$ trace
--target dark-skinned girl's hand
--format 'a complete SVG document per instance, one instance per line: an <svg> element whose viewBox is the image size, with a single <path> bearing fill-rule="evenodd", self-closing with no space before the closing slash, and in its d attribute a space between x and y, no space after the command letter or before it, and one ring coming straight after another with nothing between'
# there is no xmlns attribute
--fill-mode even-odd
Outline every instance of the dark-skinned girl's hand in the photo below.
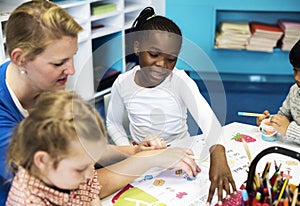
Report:
<svg viewBox="0 0 300 206"><path fill-rule="evenodd" d="M227 163L227 160L224 146L220 145L215 145L209 150L211 151L210 156L210 161L209 178L211 182L210 188L209 189L209 193L207 201L208 205L211 202L214 195L216 189L217 189L218 197L218 202L221 203L223 196L223 190L225 190L227 195L227 196L231 194L231 187L234 193L235 191L236 193L236 186L232 176L231 171Z"/></svg>

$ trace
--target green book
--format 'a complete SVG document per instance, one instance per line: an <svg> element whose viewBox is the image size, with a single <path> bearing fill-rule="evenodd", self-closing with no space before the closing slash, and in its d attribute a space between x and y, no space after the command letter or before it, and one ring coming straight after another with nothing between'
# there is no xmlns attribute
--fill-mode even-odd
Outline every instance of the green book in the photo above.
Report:
<svg viewBox="0 0 300 206"><path fill-rule="evenodd" d="M91 7L91 14L93 15L97 15L109 12L115 11L116 9L116 5L113 3L109 3L107 4L92 4Z"/></svg>

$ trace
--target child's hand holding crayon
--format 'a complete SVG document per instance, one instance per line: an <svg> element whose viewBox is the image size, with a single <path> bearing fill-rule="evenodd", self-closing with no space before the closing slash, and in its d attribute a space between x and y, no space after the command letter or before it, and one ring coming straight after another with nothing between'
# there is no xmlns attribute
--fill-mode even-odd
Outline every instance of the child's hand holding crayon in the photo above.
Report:
<svg viewBox="0 0 300 206"><path fill-rule="evenodd" d="M256 122L258 126L261 124L262 120L263 120L270 117L271 114L270 113L268 110L265 110L262 114L264 115L259 116L256 118Z"/></svg>

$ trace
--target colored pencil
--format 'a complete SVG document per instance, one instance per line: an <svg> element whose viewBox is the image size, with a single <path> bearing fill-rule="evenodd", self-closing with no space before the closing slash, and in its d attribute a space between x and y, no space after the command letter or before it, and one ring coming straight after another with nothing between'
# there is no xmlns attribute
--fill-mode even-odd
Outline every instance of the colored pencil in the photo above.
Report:
<svg viewBox="0 0 300 206"><path fill-rule="evenodd" d="M250 164L252 161L252 157L248 146L244 138L242 138L243 145L248 157Z"/></svg>
<svg viewBox="0 0 300 206"><path fill-rule="evenodd" d="M287 177L284 182L280 192L278 198L274 203L275 206L277 206L279 203L282 197L284 192L285 192L286 187L289 181L289 178Z"/></svg>
<svg viewBox="0 0 300 206"><path fill-rule="evenodd" d="M265 116L265 115L261 113L257 113L245 112L238 112L238 115L241 116L249 116L254 117Z"/></svg>

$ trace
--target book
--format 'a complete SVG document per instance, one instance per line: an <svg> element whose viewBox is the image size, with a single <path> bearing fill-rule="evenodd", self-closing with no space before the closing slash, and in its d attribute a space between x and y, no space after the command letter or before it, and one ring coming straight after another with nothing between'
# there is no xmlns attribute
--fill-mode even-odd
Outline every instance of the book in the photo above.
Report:
<svg viewBox="0 0 300 206"><path fill-rule="evenodd" d="M293 30L297 31L300 30L300 21L294 20L279 19L278 22L278 24L283 31L295 31Z"/></svg>
<svg viewBox="0 0 300 206"><path fill-rule="evenodd" d="M109 12L112 12L116 10L116 5L113 3L95 3L91 4L91 14L93 15L97 15Z"/></svg>
<svg viewBox="0 0 300 206"><path fill-rule="evenodd" d="M263 36L265 35L266 37L273 38L279 40L283 34L283 30L278 26L280 25L274 24L269 24L261 22L256 22L252 21L254 22L250 22L250 28L252 35L259 34Z"/></svg>
<svg viewBox="0 0 300 206"><path fill-rule="evenodd" d="M240 50L241 49L245 49L245 47L251 34L248 22L232 21L224 21L219 24L215 39L215 48L230 49L236 49Z"/></svg>
<svg viewBox="0 0 300 206"><path fill-rule="evenodd" d="M248 44L253 45L265 45L275 47L277 44L277 40L270 39L259 36L254 36L250 38L249 39Z"/></svg>
<svg viewBox="0 0 300 206"><path fill-rule="evenodd" d="M251 36L249 39L247 47L246 45L246 50L253 51L269 52L273 52L275 46L276 47L278 43L278 41L282 38L283 32L283 30L276 24L270 24L262 22L258 22L254 21L250 23Z"/></svg>
<svg viewBox="0 0 300 206"><path fill-rule="evenodd" d="M250 44L246 46L246 50L251 51L267 52L268 52L270 53L274 51L274 50L273 46L269 46L255 45L250 45Z"/></svg>
<svg viewBox="0 0 300 206"><path fill-rule="evenodd" d="M238 21L225 21L220 23L220 31L226 32L224 31L230 31L231 33L246 34L246 35L250 34L249 24L248 22Z"/></svg>
<svg viewBox="0 0 300 206"><path fill-rule="evenodd" d="M291 49L298 40L299 40L300 36L300 21L292 20L280 19L279 18L278 23L280 27L284 32L283 39L282 37L281 43L282 41L280 48L284 51L290 51Z"/></svg>

